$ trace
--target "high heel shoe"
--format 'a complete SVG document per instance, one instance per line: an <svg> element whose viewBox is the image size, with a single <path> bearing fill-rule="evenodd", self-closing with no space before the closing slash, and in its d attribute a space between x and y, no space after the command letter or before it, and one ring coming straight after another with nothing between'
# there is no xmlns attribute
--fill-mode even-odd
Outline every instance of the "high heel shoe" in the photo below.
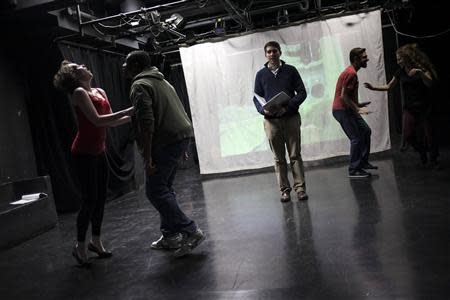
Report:
<svg viewBox="0 0 450 300"><path fill-rule="evenodd" d="M91 242L89 242L88 246L88 250L93 252L97 254L99 258L108 258L112 257L112 252L108 251L103 251L99 249Z"/></svg>
<svg viewBox="0 0 450 300"><path fill-rule="evenodd" d="M90 262L87 260L85 260L79 255L76 244L73 248L72 253L72 255L76 260L80 267L86 267L90 266Z"/></svg>

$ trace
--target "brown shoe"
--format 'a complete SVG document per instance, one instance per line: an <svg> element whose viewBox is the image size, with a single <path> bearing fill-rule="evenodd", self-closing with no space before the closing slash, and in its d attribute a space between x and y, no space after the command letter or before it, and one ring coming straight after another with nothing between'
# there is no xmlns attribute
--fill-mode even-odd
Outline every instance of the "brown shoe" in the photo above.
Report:
<svg viewBox="0 0 450 300"><path fill-rule="evenodd" d="M282 192L280 200L282 202L289 202L291 200L290 193L289 191L284 191L286 192Z"/></svg>
<svg viewBox="0 0 450 300"><path fill-rule="evenodd" d="M308 200L308 195L305 193L307 192L301 191L297 193L298 200L301 201Z"/></svg>

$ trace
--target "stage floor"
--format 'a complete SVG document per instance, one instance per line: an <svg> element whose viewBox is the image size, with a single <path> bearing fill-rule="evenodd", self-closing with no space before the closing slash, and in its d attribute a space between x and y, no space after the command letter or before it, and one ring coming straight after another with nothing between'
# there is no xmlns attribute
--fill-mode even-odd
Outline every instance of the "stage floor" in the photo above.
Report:
<svg viewBox="0 0 450 300"><path fill-rule="evenodd" d="M424 169L419 166L417 157L412 153L395 153L373 161L380 168L371 179L348 179L346 166L342 164L306 170L308 201L299 203L293 194L293 202L280 203L274 172L202 181L196 168L179 171L175 187L182 209L197 222L207 235L207 240L187 257L176 259L169 252L150 250L150 243L159 237L159 216L146 199L142 191L108 203L105 212L103 233L105 245L114 253L113 258L105 260L94 259L91 269L79 269L70 253L75 239L75 214L59 215L59 227L0 254L0 299L297 299L450 299L450 166L444 164L441 170Z"/></svg>

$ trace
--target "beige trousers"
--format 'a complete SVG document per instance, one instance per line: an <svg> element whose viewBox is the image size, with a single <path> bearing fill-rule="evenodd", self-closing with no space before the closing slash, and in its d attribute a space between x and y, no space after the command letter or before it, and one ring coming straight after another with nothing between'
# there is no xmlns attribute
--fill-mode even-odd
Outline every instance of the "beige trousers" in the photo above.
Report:
<svg viewBox="0 0 450 300"><path fill-rule="evenodd" d="M292 189L288 178L288 171L286 158L285 154L287 149L294 181L293 187L295 192L306 191L304 169L301 154L301 121L300 114L296 114L291 116L274 119L264 119L264 127L275 161L275 169L277 178L281 192Z"/></svg>

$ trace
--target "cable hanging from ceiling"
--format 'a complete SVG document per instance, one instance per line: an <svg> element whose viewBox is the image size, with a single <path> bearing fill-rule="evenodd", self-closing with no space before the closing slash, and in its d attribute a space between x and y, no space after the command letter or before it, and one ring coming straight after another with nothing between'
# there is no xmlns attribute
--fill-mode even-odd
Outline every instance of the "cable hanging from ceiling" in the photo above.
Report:
<svg viewBox="0 0 450 300"><path fill-rule="evenodd" d="M435 38L448 33L449 31L450 33L450 28L448 28L445 30L435 34L423 35L422 36L405 33L398 30L396 25L393 19L394 19L394 16L391 16L391 12L393 15L393 10L385 10L385 11L394 30L398 35L400 35L404 36L418 39L422 39Z"/></svg>

